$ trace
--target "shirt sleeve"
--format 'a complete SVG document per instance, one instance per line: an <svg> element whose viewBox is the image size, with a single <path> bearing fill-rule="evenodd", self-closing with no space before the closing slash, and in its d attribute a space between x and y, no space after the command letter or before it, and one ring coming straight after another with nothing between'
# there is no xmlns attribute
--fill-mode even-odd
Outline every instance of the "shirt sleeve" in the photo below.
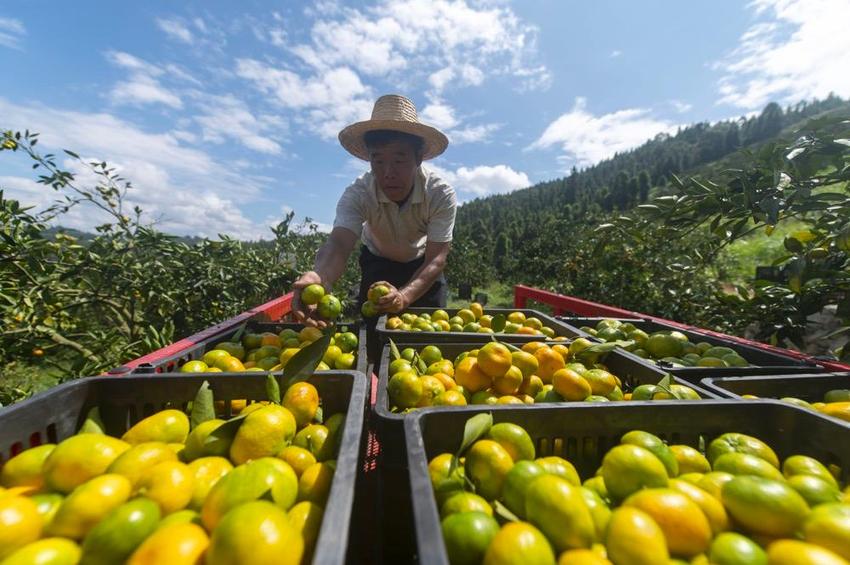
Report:
<svg viewBox="0 0 850 565"><path fill-rule="evenodd" d="M456 195L454 189L447 184L443 184L440 188L438 195L435 195L435 199L430 212L430 216L427 229L427 241L431 242L440 243L451 242L453 238L453 230L455 221L457 204Z"/></svg>
<svg viewBox="0 0 850 565"><path fill-rule="evenodd" d="M336 213L333 228L340 227L348 229L360 237L366 217L365 214L362 181L359 179L345 189L337 204Z"/></svg>

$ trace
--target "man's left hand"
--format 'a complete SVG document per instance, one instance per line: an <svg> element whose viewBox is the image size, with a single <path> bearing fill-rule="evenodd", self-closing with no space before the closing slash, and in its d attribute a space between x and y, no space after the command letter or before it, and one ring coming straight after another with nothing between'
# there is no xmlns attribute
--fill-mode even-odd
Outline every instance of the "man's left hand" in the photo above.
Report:
<svg viewBox="0 0 850 565"><path fill-rule="evenodd" d="M385 281L380 281L373 284L372 287L380 285L383 285L390 289L389 293L378 300L377 307L378 311L382 313L400 313L407 309L410 302L403 290L400 290L391 284Z"/></svg>

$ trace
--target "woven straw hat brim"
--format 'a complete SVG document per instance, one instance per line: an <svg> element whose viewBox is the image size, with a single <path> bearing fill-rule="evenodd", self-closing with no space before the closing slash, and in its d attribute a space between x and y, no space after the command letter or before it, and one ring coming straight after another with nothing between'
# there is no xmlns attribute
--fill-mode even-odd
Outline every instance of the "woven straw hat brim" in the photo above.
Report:
<svg viewBox="0 0 850 565"><path fill-rule="evenodd" d="M449 142L447 137L436 128L417 122L398 120L367 120L349 125L340 132L339 137L340 144L350 153L363 160L369 160L369 154L364 142L363 135L369 131L380 130L390 130L403 132L421 137L424 141L423 160L433 159L443 153L447 147Z"/></svg>

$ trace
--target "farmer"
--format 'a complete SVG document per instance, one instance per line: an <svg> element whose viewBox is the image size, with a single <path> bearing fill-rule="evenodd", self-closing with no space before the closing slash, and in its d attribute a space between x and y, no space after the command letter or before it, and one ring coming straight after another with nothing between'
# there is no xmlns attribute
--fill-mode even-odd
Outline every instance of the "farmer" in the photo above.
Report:
<svg viewBox="0 0 850 565"><path fill-rule="evenodd" d="M413 103L401 95L385 95L376 100L370 120L353 123L339 133L340 144L351 154L370 163L370 171L362 175L346 188L337 204L336 215L330 237L317 253L313 270L305 273L293 284L294 296L292 306L295 319L311 325L324 325L299 299L301 289L316 282L329 289L342 274L348 259L359 239L361 243L359 262L362 274L359 292L358 307L365 301L370 287L385 284L391 291L377 302L379 312L399 313L411 306L445 307L448 290L443 272L449 252L456 212L456 196L452 187L421 165L422 161L436 157L446 149L449 140L440 131L419 121Z"/></svg>

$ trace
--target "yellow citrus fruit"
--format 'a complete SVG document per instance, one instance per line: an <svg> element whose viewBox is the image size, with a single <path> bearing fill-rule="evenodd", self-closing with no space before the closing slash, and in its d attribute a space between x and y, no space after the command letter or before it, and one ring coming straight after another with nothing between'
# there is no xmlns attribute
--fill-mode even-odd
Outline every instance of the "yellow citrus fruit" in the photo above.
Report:
<svg viewBox="0 0 850 565"><path fill-rule="evenodd" d="M788 484L801 495L807 502L813 508L821 504L841 501L841 493L836 486L818 477L809 475L796 475L787 479Z"/></svg>
<svg viewBox="0 0 850 565"><path fill-rule="evenodd" d="M196 565L200 562L209 545L209 539L204 529L193 523L177 523L157 530L141 543L127 561L127 565L153 565L165 563L172 565Z"/></svg>
<svg viewBox="0 0 850 565"><path fill-rule="evenodd" d="M544 383L551 383L554 373L564 368L565 364L564 358L560 354L548 347L542 347L533 352L538 362L538 368L537 375L541 378Z"/></svg>
<svg viewBox="0 0 850 565"><path fill-rule="evenodd" d="M19 549L5 559L2 565L75 565L80 562L81 550L77 544L65 538L53 537L38 540Z"/></svg>
<svg viewBox="0 0 850 565"><path fill-rule="evenodd" d="M283 461L271 458L261 458L237 467L219 479L212 487L203 503L201 511L201 519L204 526L208 531L212 531L220 521L224 515L237 506L255 500L269 493L276 504L285 510L289 509L295 502L298 494L299 480L290 466Z"/></svg>
<svg viewBox="0 0 850 565"><path fill-rule="evenodd" d="M758 534L777 537L791 536L798 531L809 512L808 504L792 487L783 481L776 481L756 476L741 475L733 478L722 487L721 498L724 506L732 519L749 531Z"/></svg>
<svg viewBox="0 0 850 565"><path fill-rule="evenodd" d="M206 456L227 456L230 447L229 442L222 438L210 438L211 433L226 421L219 419L212 419L201 423L194 428L189 434L186 440L183 455L184 460L189 461Z"/></svg>
<svg viewBox="0 0 850 565"><path fill-rule="evenodd" d="M512 395L517 394L523 382L523 376L521 370L515 366L510 366L504 375L495 377L492 384L492 388L495 393L502 395Z"/></svg>
<svg viewBox="0 0 850 565"><path fill-rule="evenodd" d="M522 349L521 351L513 351L511 354L511 363L520 369L524 378L528 378L537 372L539 365L537 358L531 353Z"/></svg>
<svg viewBox="0 0 850 565"><path fill-rule="evenodd" d="M142 542L160 526L160 510L156 503L146 498L141 497L129 501L116 508L107 515L87 534L82 545L85 565L97 565L113 563L123 563Z"/></svg>
<svg viewBox="0 0 850 565"><path fill-rule="evenodd" d="M0 561L19 549L39 539L42 532L42 519L34 502L27 497L19 496L8 496L0 498Z"/></svg>
<svg viewBox="0 0 850 565"><path fill-rule="evenodd" d="M36 503L38 511L42 518L44 525L50 522L64 499L63 495L56 493L42 493L40 494L36 494L30 497L31 500Z"/></svg>
<svg viewBox="0 0 850 565"><path fill-rule="evenodd" d="M167 409L156 413L140 421L133 426L122 436L122 440L131 444L137 444L147 442L180 443L185 442L189 432L189 419L184 412L174 409Z"/></svg>
<svg viewBox="0 0 850 565"><path fill-rule="evenodd" d="M474 393L489 388L492 382L492 378L482 370L476 357L468 356L461 361L455 368L455 382L471 393Z"/></svg>
<svg viewBox="0 0 850 565"><path fill-rule="evenodd" d="M621 436L621 443L628 444L637 445L646 449L653 453L664 465L669 477L676 477L679 473L678 464L672 451L660 438L650 433L639 430L633 430Z"/></svg>
<svg viewBox="0 0 850 565"><path fill-rule="evenodd" d="M582 401L592 394L592 389L590 383L580 375L574 371L568 368L564 368L555 372L552 376L552 383L554 390L566 400L573 401Z"/></svg>
<svg viewBox="0 0 850 565"><path fill-rule="evenodd" d="M711 527L712 532L715 536L720 533L729 529L729 520L725 509L719 499L712 496L706 492L692 484L680 479L671 479L669 483L669 487L686 496L697 505L701 509L708 520Z"/></svg>
<svg viewBox="0 0 850 565"><path fill-rule="evenodd" d="M532 341L526 343L522 345L521 350L525 352L529 353L533 355L538 349L545 348L549 348L545 343L538 341Z"/></svg>
<svg viewBox="0 0 850 565"><path fill-rule="evenodd" d="M525 493L525 513L528 520L540 529L558 552L581 548L589 548L595 540L595 526L590 512L578 487L557 476L549 474L533 479Z"/></svg>
<svg viewBox="0 0 850 565"><path fill-rule="evenodd" d="M477 441L466 454L465 471L466 475L476 487L476 492L486 499L494 500L500 496L504 480L507 473L513 465L514 461L509 452L499 443L492 440L485 439Z"/></svg>
<svg viewBox="0 0 850 565"><path fill-rule="evenodd" d="M783 481L784 477L778 469L759 457L746 453L726 453L716 458L713 464L713 470L718 471L727 472L733 475L754 475L778 481Z"/></svg>
<svg viewBox="0 0 850 565"><path fill-rule="evenodd" d="M782 465L782 470L783 474L787 479L797 475L808 475L817 477L838 488L838 484L834 477L825 466L815 459L807 456L799 455L795 455L787 458Z"/></svg>
<svg viewBox="0 0 850 565"><path fill-rule="evenodd" d="M412 371L401 371L392 376L387 385L387 390L391 405L400 409L405 409L414 407L418 405L423 395L423 386L419 377Z"/></svg>
<svg viewBox="0 0 850 565"><path fill-rule="evenodd" d="M213 532L205 560L206 565L236 565L244 563L269 564L275 563L296 565L300 563L304 549L304 543L300 533L289 520L285 511L267 501L256 501L246 503L234 509L225 516Z"/></svg>
<svg viewBox="0 0 850 565"><path fill-rule="evenodd" d="M752 540L743 535L733 532L719 533L712 542L709 552L709 562L713 565L767 565L767 556L763 549Z"/></svg>
<svg viewBox="0 0 850 565"><path fill-rule="evenodd" d="M296 354L301 350L296 347L288 347L281 352L278 359L281 366L285 367L289 360Z"/></svg>
<svg viewBox="0 0 850 565"><path fill-rule="evenodd" d="M583 373L582 377L588 381L594 395L604 396L608 396L618 385L616 377L608 371L601 369L592 369Z"/></svg>
<svg viewBox="0 0 850 565"><path fill-rule="evenodd" d="M183 509L170 514L161 519L156 526L156 529L164 528L177 523L193 523L201 525L201 519L198 511L191 509Z"/></svg>
<svg viewBox="0 0 850 565"><path fill-rule="evenodd" d="M843 401L839 402L833 402L827 403L821 410L822 413L845 421L850 421L850 401Z"/></svg>
<svg viewBox="0 0 850 565"><path fill-rule="evenodd" d="M606 502L593 490L583 487L579 487L580 493L591 515L594 526L594 542L599 543L603 542L610 518L611 514L611 510Z"/></svg>
<svg viewBox="0 0 850 565"><path fill-rule="evenodd" d="M525 395L531 396L533 398L544 388L544 384L538 375L532 375L524 379L522 385L520 386L519 393Z"/></svg>
<svg viewBox="0 0 850 565"><path fill-rule="evenodd" d="M277 456L279 458L288 463L292 468L299 478L306 469L317 462L316 457L308 450L302 447L291 445L283 449Z"/></svg>
<svg viewBox="0 0 850 565"><path fill-rule="evenodd" d="M309 501L324 507L330 492L334 471L332 466L326 462L318 462L304 470L298 481L298 501Z"/></svg>
<svg viewBox="0 0 850 565"><path fill-rule="evenodd" d="M545 536L531 524L524 522L510 522L502 527L492 539L486 550L483 561L483 565L517 565L521 564L536 565L551 564L555 562L555 556L552 548Z"/></svg>
<svg viewBox="0 0 850 565"><path fill-rule="evenodd" d="M510 351L505 345L495 342L491 342L481 347L477 356L478 365L482 371L492 379L502 376L512 365L512 356Z"/></svg>
<svg viewBox="0 0 850 565"><path fill-rule="evenodd" d="M306 305L314 305L318 303L321 298L325 295L325 288L320 284L314 283L307 286L301 290L300 297L301 302Z"/></svg>
<svg viewBox="0 0 850 565"><path fill-rule="evenodd" d="M541 320L535 317L527 317L523 324L524 326L534 328L532 329L541 330L543 326Z"/></svg>
<svg viewBox="0 0 850 565"><path fill-rule="evenodd" d="M158 503L163 515L166 515L184 508L191 502L194 489L194 473L189 466L178 461L166 461L149 468L141 475L138 485L140 493Z"/></svg>
<svg viewBox="0 0 850 565"><path fill-rule="evenodd" d="M352 353L343 353L335 360L334 364L334 368L338 370L352 370L356 363L356 356Z"/></svg>
<svg viewBox="0 0 850 565"><path fill-rule="evenodd" d="M335 442L326 426L319 424L311 424L298 432L295 436L292 443L294 445L308 450L314 455L317 461L324 461L332 458L335 450Z"/></svg>
<svg viewBox="0 0 850 565"><path fill-rule="evenodd" d="M702 453L692 447L685 445L671 445L670 448L678 464L679 474L694 473L707 473L711 471L711 467L708 461Z"/></svg>
<svg viewBox="0 0 850 565"><path fill-rule="evenodd" d="M561 553L558 560L558 565L611 565L611 562L606 558L602 556L597 552L591 549L575 549Z"/></svg>
<svg viewBox="0 0 850 565"><path fill-rule="evenodd" d="M760 440L751 436L739 433L726 433L713 440L709 445L707 452L707 456L710 463L714 465L717 458L724 454L732 452L751 454L763 459L769 463L774 467L779 468L779 461L774 451L766 444Z"/></svg>
<svg viewBox="0 0 850 565"><path fill-rule="evenodd" d="M189 465L193 480L193 487L189 507L199 511L203 506L204 501L212 488L219 480L233 469L233 465L225 457L213 456L209 457L203 457L193 460Z"/></svg>
<svg viewBox="0 0 850 565"><path fill-rule="evenodd" d="M520 425L504 422L493 425L487 433L486 438L495 441L506 450L514 462L521 460L534 460L535 456L535 449L534 444L530 436Z"/></svg>
<svg viewBox="0 0 850 565"><path fill-rule="evenodd" d="M522 400L514 396L510 396L506 395L507 396L501 396L497 398L496 404L525 404Z"/></svg>
<svg viewBox="0 0 850 565"><path fill-rule="evenodd" d="M459 564L480 564L488 547L499 530L498 524L493 517L486 513L478 511L451 513L441 520L442 537L450 563Z"/></svg>
<svg viewBox="0 0 850 565"><path fill-rule="evenodd" d="M291 412L282 406L274 405L268 405L255 410L248 415L239 427L230 447L230 459L237 465L252 459L275 455L291 442L295 434L296 422Z"/></svg>
<svg viewBox="0 0 850 565"><path fill-rule="evenodd" d="M524 313L516 311L508 314L507 317L507 321L512 323L521 324L525 321L526 317Z"/></svg>
<svg viewBox="0 0 850 565"><path fill-rule="evenodd" d="M48 456L43 465L43 472L46 486L52 491L67 493L92 478L104 473L112 462L121 454L130 448L130 444L116 438L101 434L84 433L73 436L61 442L57 446Z"/></svg>
<svg viewBox="0 0 850 565"><path fill-rule="evenodd" d="M283 398L282 405L290 411L295 418L297 426L301 427L306 425L313 420L317 412L319 404L319 395L315 386L307 382L298 382L290 386L286 391Z"/></svg>
<svg viewBox="0 0 850 565"><path fill-rule="evenodd" d="M813 544L791 539L782 539L770 544L767 551L768 564L773 565L847 565L847 561L831 551Z"/></svg>
<svg viewBox="0 0 850 565"><path fill-rule="evenodd" d="M480 496L471 492L461 491L457 491L446 498L440 508L440 518L443 519L452 514L466 512L482 512L492 517L493 512L492 508L488 502Z"/></svg>
<svg viewBox="0 0 850 565"><path fill-rule="evenodd" d="M535 460L546 472L546 473L560 477L566 480L571 484L575 486L582 485L578 473L572 463L558 456L547 456Z"/></svg>
<svg viewBox="0 0 850 565"><path fill-rule="evenodd" d="M616 564L631 565L655 565L669 562L669 554L664 534L661 528L649 514L637 508L622 506L612 512L606 534L606 548L610 559Z"/></svg>
<svg viewBox="0 0 850 565"><path fill-rule="evenodd" d="M426 375L419 378L422 386L423 392L417 405L417 407L424 407L431 406L434 399L446 390L442 382L436 377L430 375Z"/></svg>
<svg viewBox="0 0 850 565"><path fill-rule="evenodd" d="M58 509L53 519L47 527L47 533L51 535L65 537L76 540L80 540L99 522L111 511L123 504L128 500L132 492L132 486L129 480L124 476L115 474L105 474L94 478L78 487L66 497Z"/></svg>
<svg viewBox="0 0 850 565"><path fill-rule="evenodd" d="M463 406L468 405L465 396L460 391L456 390L449 390L439 395L434 399L433 404L435 406Z"/></svg>
<svg viewBox="0 0 850 565"><path fill-rule="evenodd" d="M306 326L301 330L299 331L298 336L299 341L304 342L314 342L322 337L322 331L318 328L310 326Z"/></svg>
<svg viewBox="0 0 850 565"><path fill-rule="evenodd" d="M0 469L0 486L8 488L22 486L29 486L41 489L44 485L44 479L42 471L44 462L56 446L55 444L45 444L24 451L8 460Z"/></svg>
<svg viewBox="0 0 850 565"><path fill-rule="evenodd" d="M672 489L645 489L635 493L625 500L623 505L638 508L653 518L663 532L669 549L671 553L691 558L708 550L712 537L711 527L706 516L695 502L683 494Z"/></svg>
<svg viewBox="0 0 850 565"><path fill-rule="evenodd" d="M288 513L288 518L293 527L299 532L304 544L304 560L309 562L321 529L323 514L323 509L316 504L308 501L298 503L291 508Z"/></svg>
<svg viewBox="0 0 850 565"><path fill-rule="evenodd" d="M817 506L804 522L802 532L804 540L830 550L850 561L850 505L837 503L828 503Z"/></svg>
<svg viewBox="0 0 850 565"><path fill-rule="evenodd" d="M441 359L429 365L426 371L427 374L434 375L438 373L444 373L450 377L454 377L454 365L450 360L446 359Z"/></svg>
<svg viewBox="0 0 850 565"><path fill-rule="evenodd" d="M484 314L483 306L479 303L475 302L470 304L469 309L475 316L476 320L482 317Z"/></svg>
<svg viewBox="0 0 850 565"><path fill-rule="evenodd" d="M160 442L146 442L135 445L123 453L107 468L106 472L122 475L129 479L134 488L138 485L140 479L145 472L157 464L168 461L177 461L177 455L167 444Z"/></svg>
<svg viewBox="0 0 850 565"><path fill-rule="evenodd" d="M569 358L569 349L567 345L561 344L557 344L550 346L553 350L561 355L565 360Z"/></svg>
<svg viewBox="0 0 850 565"><path fill-rule="evenodd" d="M613 448L604 456L602 464L602 474L607 488L612 497L617 500L622 500L641 488L649 488L666 487L668 483L668 476L665 466L651 451L636 445L624 444Z"/></svg>
<svg viewBox="0 0 850 565"><path fill-rule="evenodd" d="M440 381L444 388L444 390L451 390L456 389L457 385L452 376L446 373L438 372L429 375ZM454 372L452 369L452 375ZM432 401L433 404L433 398Z"/></svg>
<svg viewBox="0 0 850 565"><path fill-rule="evenodd" d="M224 372L240 372L245 370L245 367L241 360L233 356L223 357L216 360L215 368L217 368Z"/></svg>

